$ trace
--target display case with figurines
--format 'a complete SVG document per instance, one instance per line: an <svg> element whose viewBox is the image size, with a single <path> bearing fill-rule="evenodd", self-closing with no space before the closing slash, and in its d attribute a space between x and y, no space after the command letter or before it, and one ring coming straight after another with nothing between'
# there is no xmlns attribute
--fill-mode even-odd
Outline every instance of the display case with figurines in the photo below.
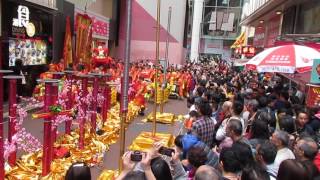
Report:
<svg viewBox="0 0 320 180"><path fill-rule="evenodd" d="M47 45L46 41L42 40L34 39L10 39L9 42L9 66L15 66L15 62L17 59L21 59L24 65L28 66L29 65L39 65L46 64L47 60Z"/></svg>

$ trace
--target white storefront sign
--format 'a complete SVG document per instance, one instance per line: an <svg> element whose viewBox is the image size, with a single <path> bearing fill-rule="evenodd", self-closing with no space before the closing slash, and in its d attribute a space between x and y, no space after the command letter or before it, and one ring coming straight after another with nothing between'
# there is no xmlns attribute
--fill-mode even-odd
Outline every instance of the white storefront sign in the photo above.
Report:
<svg viewBox="0 0 320 180"><path fill-rule="evenodd" d="M35 26L34 24L30 22L30 11L28 7L27 6L19 5L17 9L18 15L18 17L17 18L13 18L12 25L12 33L15 34L21 34L28 33L26 34L30 37L33 37L35 34Z"/></svg>
<svg viewBox="0 0 320 180"><path fill-rule="evenodd" d="M30 13L29 8L25 6L19 5L18 8L17 13L18 11L18 18L13 18L13 23L12 25L16 27L23 27L27 28L28 24L30 19L29 18Z"/></svg>

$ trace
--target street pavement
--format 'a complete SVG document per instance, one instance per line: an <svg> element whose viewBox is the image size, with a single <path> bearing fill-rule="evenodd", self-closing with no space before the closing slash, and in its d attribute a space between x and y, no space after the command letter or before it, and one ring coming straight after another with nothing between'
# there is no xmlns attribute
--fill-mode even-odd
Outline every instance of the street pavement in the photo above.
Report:
<svg viewBox="0 0 320 180"><path fill-rule="evenodd" d="M96 179L101 173L104 169L113 170L117 170L119 166L120 145L118 140L116 143L110 146L110 150L106 154L104 158L103 167L95 167L91 168L92 179ZM152 123L145 123L140 120L145 119L148 114L153 111L153 104L148 104L145 116L140 116L135 119L128 127L126 134L126 147L129 147L131 143L140 133L140 132L145 131L152 132ZM164 107L164 112L173 113L176 115L184 115L188 110L186 106L186 100L169 100ZM172 125L157 124L157 133L171 133L174 135L178 134L182 126L182 122L177 122Z"/></svg>

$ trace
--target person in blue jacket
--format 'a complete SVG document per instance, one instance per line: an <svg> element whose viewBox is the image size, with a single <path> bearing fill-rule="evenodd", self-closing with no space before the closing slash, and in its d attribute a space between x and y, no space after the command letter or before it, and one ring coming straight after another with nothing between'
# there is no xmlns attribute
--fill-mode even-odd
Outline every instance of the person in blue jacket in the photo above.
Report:
<svg viewBox="0 0 320 180"><path fill-rule="evenodd" d="M218 164L218 156L203 142L196 136L192 134L187 134L183 135L178 135L175 139L175 146L181 150L182 154L181 160L183 160L187 158L187 154L188 150L192 147L200 147L204 149L204 150L207 154L207 160L206 165L211 165L209 166L216 167Z"/></svg>

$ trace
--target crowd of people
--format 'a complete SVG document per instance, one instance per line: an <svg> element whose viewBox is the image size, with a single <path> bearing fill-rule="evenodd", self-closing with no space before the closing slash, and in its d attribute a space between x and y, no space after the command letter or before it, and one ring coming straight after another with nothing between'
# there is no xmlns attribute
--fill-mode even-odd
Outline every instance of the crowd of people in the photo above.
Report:
<svg viewBox="0 0 320 180"><path fill-rule="evenodd" d="M318 150L318 134L320 122L318 108L309 108L304 105L304 95L298 87L286 85L280 77L261 74L251 71L238 71L225 63L220 62L208 65L190 64L185 67L192 75L195 86L190 90L187 105L189 109L186 122L185 132L175 138L174 152L168 156L158 153L161 145L157 144L148 152L144 155L141 161L137 163L130 160L130 151L122 157L125 169L117 179L189 179L204 180L225 179L234 180L238 179L249 180L265 180L269 179L290 180L295 179L300 180L319 179L320 157Z"/></svg>
<svg viewBox="0 0 320 180"><path fill-rule="evenodd" d="M274 180L303 180L320 179L319 173L320 167L320 154L318 150L320 119L320 112L318 107L306 108L304 93L297 87L286 84L280 77L274 75L270 76L252 71L240 71L222 62L208 64L188 64L182 68L191 74L191 83L188 90L187 106L189 110L186 116L184 132L175 137L174 147L167 147L167 153L162 153L163 144L158 142L147 152L141 152L141 159L131 158L138 152L126 152L123 157L123 170L116 180L134 180L147 179L168 180L172 179L179 180L193 179L198 180Z"/></svg>

